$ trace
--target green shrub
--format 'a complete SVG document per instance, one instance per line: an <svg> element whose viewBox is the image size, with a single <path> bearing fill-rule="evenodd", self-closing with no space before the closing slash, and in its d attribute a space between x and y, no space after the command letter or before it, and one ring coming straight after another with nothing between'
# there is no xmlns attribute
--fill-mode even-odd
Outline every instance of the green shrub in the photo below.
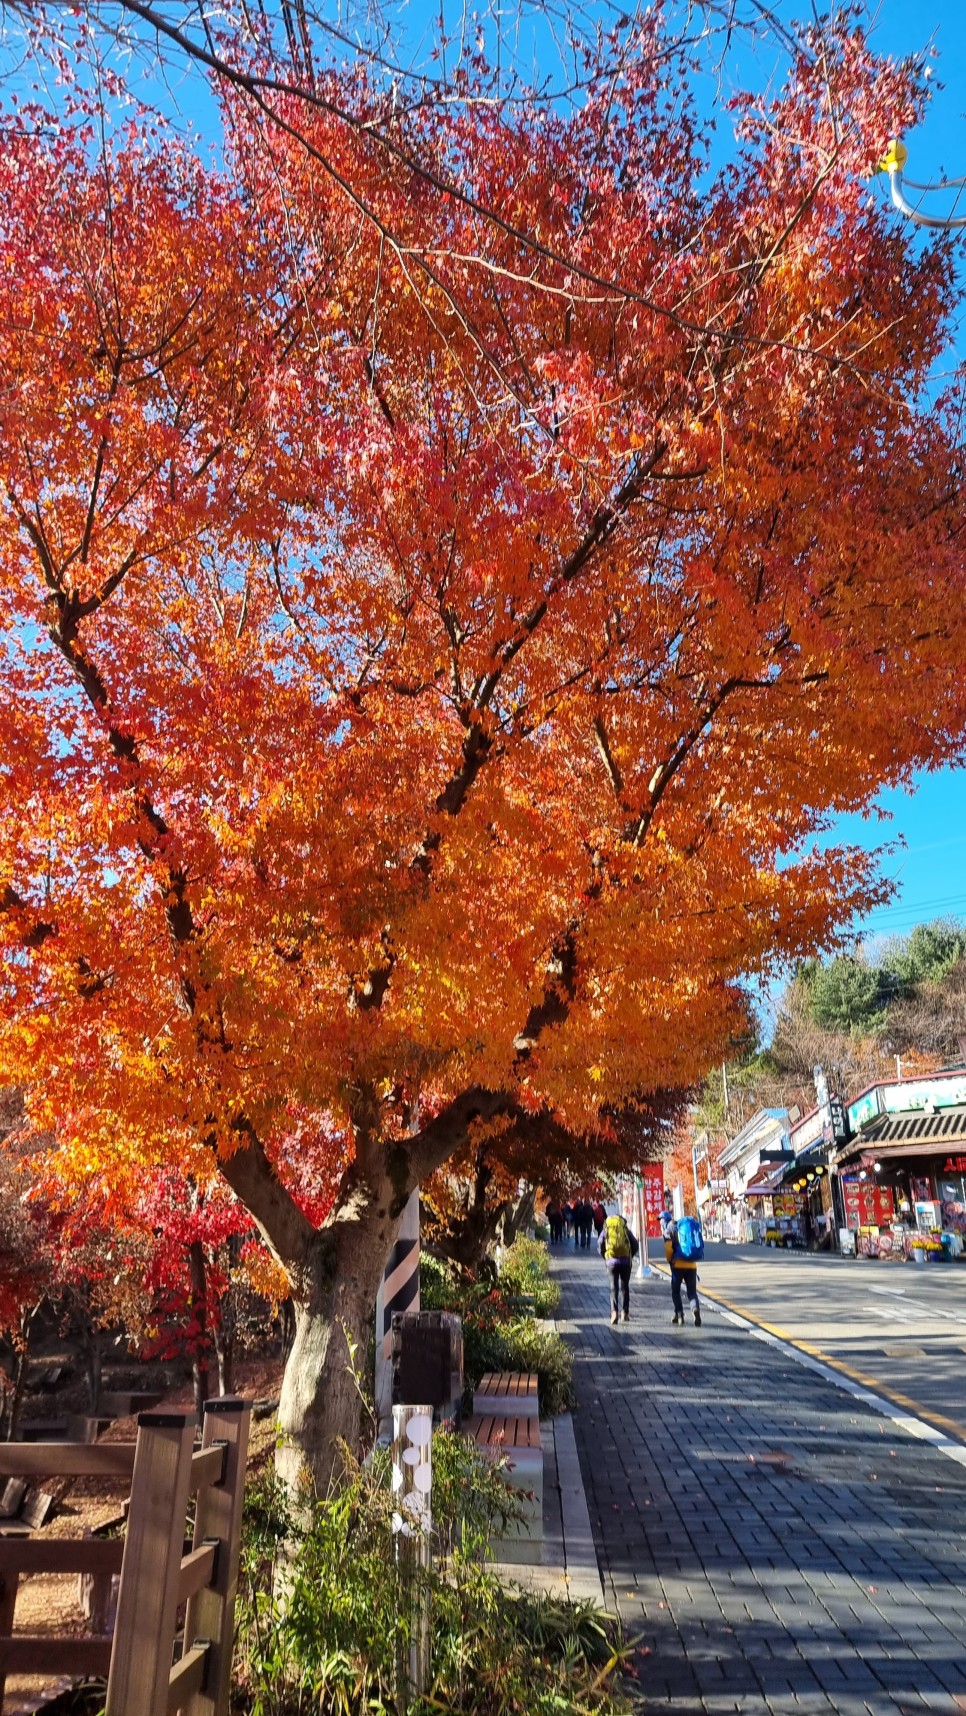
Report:
<svg viewBox="0 0 966 1716"><path fill-rule="evenodd" d="M420 1283L420 1308L426 1310L453 1310L457 1308L453 1300L459 1295L453 1271L448 1264L422 1250L419 1261Z"/></svg>
<svg viewBox="0 0 966 1716"><path fill-rule="evenodd" d="M394 1677L396 1643L405 1641L405 1612L396 1561L388 1455L378 1454L367 1470L347 1458L341 1483L325 1501L314 1506L308 1525L298 1526L274 1480L261 1481L247 1500L240 1589L237 1712L261 1716L396 1716ZM426 1577L432 1617L432 1679L425 1698L409 1702L410 1716L455 1712L463 1716L609 1716L618 1709L612 1682L622 1654L604 1618L594 1608L508 1594L484 1564L488 1537L499 1536L514 1506L498 1472L463 1438L439 1432L434 1439L433 1508L434 1566ZM284 1567L285 1606L275 1597Z"/></svg>
<svg viewBox="0 0 966 1716"><path fill-rule="evenodd" d="M522 1235L502 1254L499 1273L499 1283L502 1291L509 1294L533 1296L535 1313L541 1317L551 1317L559 1306L561 1291L558 1283L549 1277L549 1254L546 1246L542 1241Z"/></svg>
<svg viewBox="0 0 966 1716"><path fill-rule="evenodd" d="M464 1379L467 1391L475 1387L486 1372L491 1370L532 1371L538 1375L540 1415L547 1416L568 1410L575 1402L572 1378L572 1360L569 1350L556 1332L542 1328L530 1318L491 1316L485 1302L478 1310L464 1317Z"/></svg>
<svg viewBox="0 0 966 1716"><path fill-rule="evenodd" d="M513 1314L511 1306L502 1291L490 1283L473 1279L465 1275L459 1275L447 1264L424 1254L420 1263L420 1303L423 1310L443 1310L456 1313L465 1318L477 1313L492 1317L510 1318Z"/></svg>
<svg viewBox="0 0 966 1716"><path fill-rule="evenodd" d="M421 1303L425 1309L443 1309L458 1313L462 1317L464 1348L464 1384L467 1398L486 1372L493 1370L535 1371L538 1377L540 1411L545 1417L569 1409L574 1403L572 1362L568 1349L556 1333L541 1328L531 1319L514 1314L505 1296L506 1272L502 1271L500 1288L492 1289L481 1283L456 1278L447 1266L424 1254L421 1260ZM518 1241L504 1256L512 1257L522 1242ZM526 1241L533 1252L544 1248Z"/></svg>

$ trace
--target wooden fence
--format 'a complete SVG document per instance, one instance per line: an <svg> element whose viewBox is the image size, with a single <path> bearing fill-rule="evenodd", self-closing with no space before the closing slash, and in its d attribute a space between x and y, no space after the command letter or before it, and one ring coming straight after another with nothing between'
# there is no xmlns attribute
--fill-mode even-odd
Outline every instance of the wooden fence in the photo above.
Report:
<svg viewBox="0 0 966 1716"><path fill-rule="evenodd" d="M0 1444L0 1477L121 1476L131 1479L130 1503L124 1540L0 1536L0 1703L6 1674L107 1677L106 1716L227 1716L250 1404L228 1398L206 1403L201 1446L195 1447L197 1418L186 1412L147 1411L139 1416L136 1444ZM114 1633L81 1638L14 1634L13 1625L19 1578L34 1573L85 1573L100 1581L120 1576ZM191 1496L197 1497L191 1547L185 1552L186 1517ZM179 1631L184 1633L179 1659L172 1663Z"/></svg>

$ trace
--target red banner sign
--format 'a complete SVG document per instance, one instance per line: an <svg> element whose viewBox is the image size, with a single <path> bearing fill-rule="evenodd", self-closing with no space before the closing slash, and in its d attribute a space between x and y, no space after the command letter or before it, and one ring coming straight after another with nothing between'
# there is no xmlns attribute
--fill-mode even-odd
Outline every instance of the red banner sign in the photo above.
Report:
<svg viewBox="0 0 966 1716"><path fill-rule="evenodd" d="M660 1237L660 1214L664 1207L664 1172L662 1163L647 1163L642 1169L644 1207L647 1224L647 1233L649 1238Z"/></svg>

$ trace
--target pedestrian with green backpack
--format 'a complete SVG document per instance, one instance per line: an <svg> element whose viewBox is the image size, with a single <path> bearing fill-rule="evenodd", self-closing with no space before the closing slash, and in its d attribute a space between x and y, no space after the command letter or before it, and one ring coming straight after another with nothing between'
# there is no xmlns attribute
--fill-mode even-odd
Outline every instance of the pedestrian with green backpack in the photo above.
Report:
<svg viewBox="0 0 966 1716"><path fill-rule="evenodd" d="M606 1218L598 1239L597 1250L604 1260L610 1277L611 1301L610 1324L617 1324L619 1315L619 1301L622 1300L622 1321L629 1322L629 1289L632 1258L638 1254L639 1248L638 1242L621 1215L613 1215Z"/></svg>

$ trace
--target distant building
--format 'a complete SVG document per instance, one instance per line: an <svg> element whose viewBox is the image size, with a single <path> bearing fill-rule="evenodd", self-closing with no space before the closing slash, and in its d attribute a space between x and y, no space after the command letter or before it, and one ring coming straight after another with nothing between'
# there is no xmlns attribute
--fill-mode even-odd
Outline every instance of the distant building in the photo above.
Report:
<svg viewBox="0 0 966 1716"><path fill-rule="evenodd" d="M756 1201L781 1173L783 1160L790 1159L788 1110L782 1108L768 1108L757 1111L722 1152L719 1161L720 1173L724 1183L724 1213L720 1224L723 1239L738 1240L752 1236L750 1229L761 1213Z"/></svg>

